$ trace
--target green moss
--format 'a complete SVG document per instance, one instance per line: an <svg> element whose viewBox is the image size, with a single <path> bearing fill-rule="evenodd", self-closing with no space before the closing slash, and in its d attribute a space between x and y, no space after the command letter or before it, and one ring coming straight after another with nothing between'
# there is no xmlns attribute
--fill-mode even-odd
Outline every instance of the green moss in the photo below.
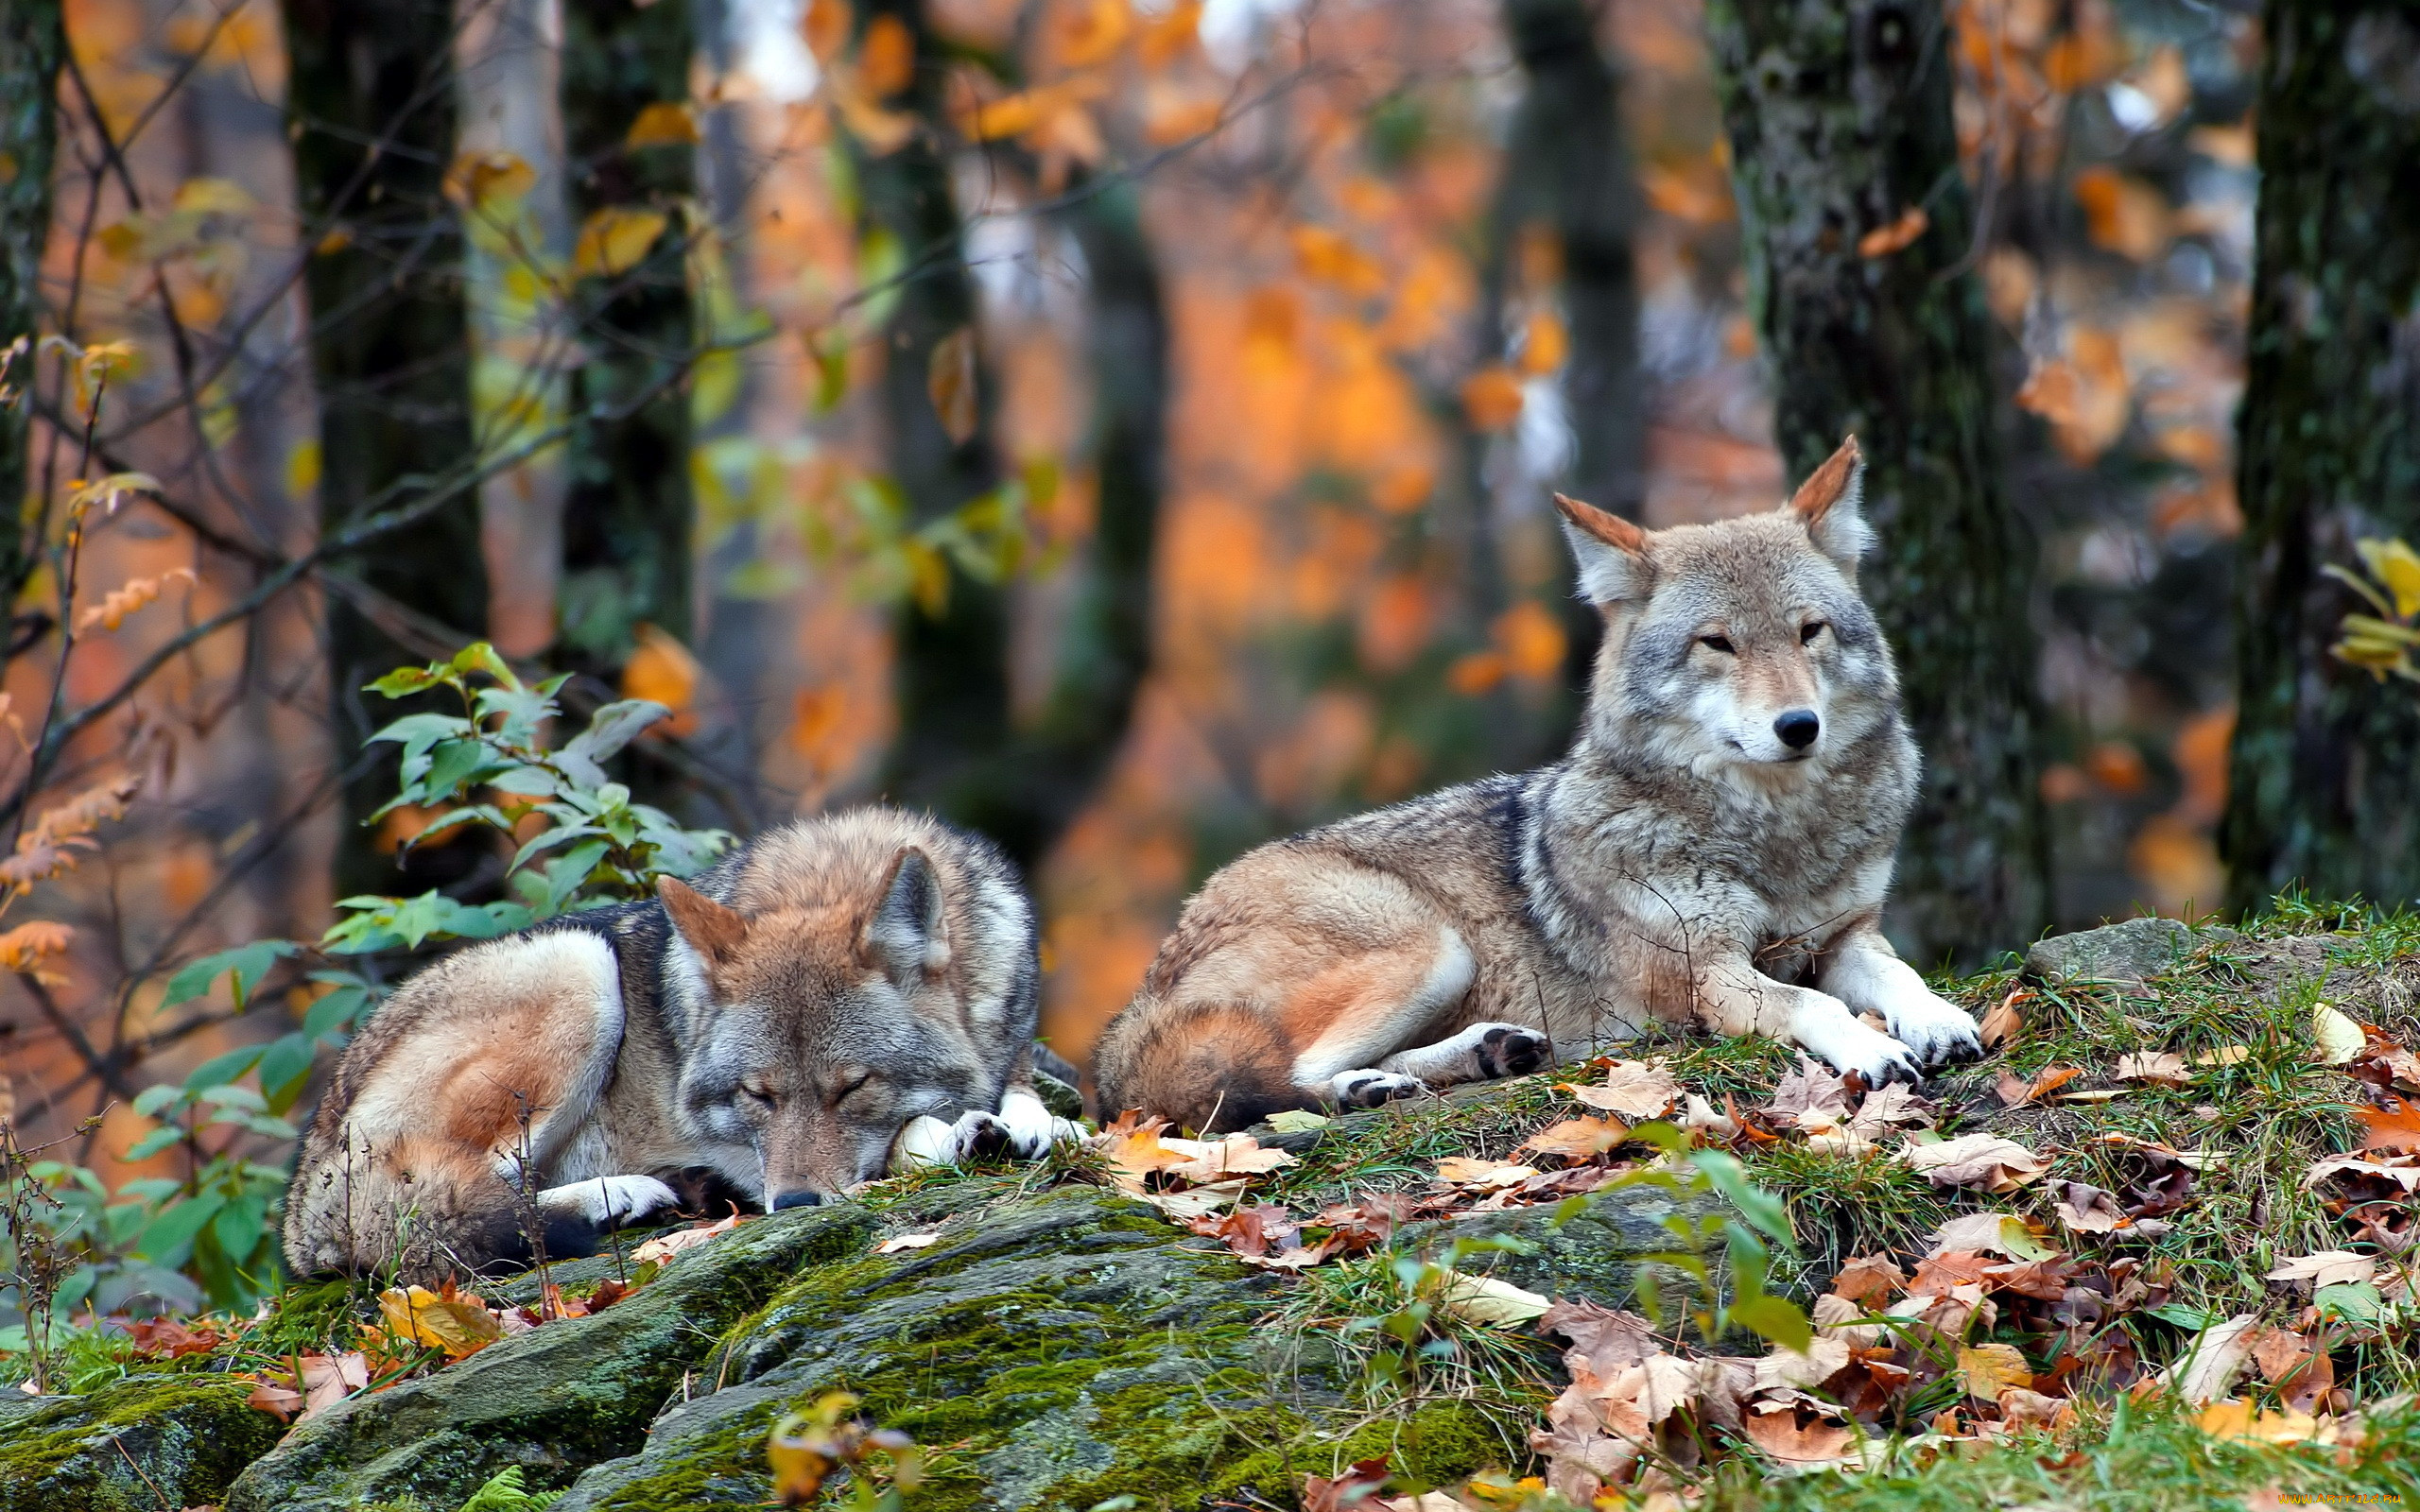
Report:
<svg viewBox="0 0 2420 1512"><path fill-rule="evenodd" d="M17 1403L0 1422L0 1512L157 1512L164 1496L178 1507L215 1503L239 1471L272 1446L282 1431L277 1419L246 1404L251 1383L213 1375L145 1372L88 1394Z"/></svg>

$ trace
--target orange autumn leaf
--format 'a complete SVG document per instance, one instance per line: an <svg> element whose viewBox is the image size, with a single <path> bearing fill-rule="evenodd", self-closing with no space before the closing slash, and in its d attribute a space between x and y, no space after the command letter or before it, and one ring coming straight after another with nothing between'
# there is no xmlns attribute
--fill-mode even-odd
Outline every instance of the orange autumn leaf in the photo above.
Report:
<svg viewBox="0 0 2420 1512"><path fill-rule="evenodd" d="M853 26L852 8L847 0L810 0L802 26L810 50L819 61L828 64L846 44Z"/></svg>
<svg viewBox="0 0 2420 1512"><path fill-rule="evenodd" d="M1478 696L1491 691L1502 682L1508 669L1504 656L1495 650L1469 653L1459 659L1448 668L1445 680L1451 691L1463 696Z"/></svg>
<svg viewBox="0 0 2420 1512"><path fill-rule="evenodd" d="M663 213L608 206L592 214L582 225L573 252L573 275L616 277L635 266L645 256L670 222Z"/></svg>
<svg viewBox="0 0 2420 1512"><path fill-rule="evenodd" d="M676 737L694 733L698 721L694 707L703 671L692 653L680 641L653 626L642 625L636 632L637 645L623 669L620 692L625 698L647 699L665 705L673 713L657 728Z"/></svg>
<svg viewBox="0 0 2420 1512"><path fill-rule="evenodd" d="M979 423L979 376L975 332L971 326L960 328L935 344L928 360L927 391L943 430L954 445L964 445L974 435Z"/></svg>
<svg viewBox="0 0 2420 1512"><path fill-rule="evenodd" d="M1617 1147L1628 1138L1628 1127L1618 1121L1585 1115L1579 1118L1564 1121L1542 1129L1515 1147L1515 1153L1531 1150L1543 1155L1555 1155L1577 1160L1589 1159Z"/></svg>
<svg viewBox="0 0 2420 1512"><path fill-rule="evenodd" d="M1524 404L1521 381L1510 369L1497 364L1481 369L1464 382L1460 394L1470 424L1478 431L1495 431L1510 426L1519 417Z"/></svg>
<svg viewBox="0 0 2420 1512"><path fill-rule="evenodd" d="M48 920L33 920L18 925L0 935L0 969L31 976L45 986L63 986L66 979L43 967L43 962L64 952L73 935L72 926Z"/></svg>
<svg viewBox="0 0 2420 1512"><path fill-rule="evenodd" d="M1568 357L1569 338L1563 321L1551 312L1540 312L1530 316L1525 324L1518 364L1520 372L1531 376L1547 376L1562 368Z"/></svg>
<svg viewBox="0 0 2420 1512"><path fill-rule="evenodd" d="M915 68L915 43L907 26L896 16L884 12L868 23L859 48L856 76L866 92L878 101L906 90L913 80Z"/></svg>
<svg viewBox="0 0 2420 1512"><path fill-rule="evenodd" d="M1298 266L1306 276L1333 285L1355 297L1369 297L1386 288L1388 278L1385 268L1340 233L1324 227L1299 225L1288 232Z"/></svg>
<svg viewBox="0 0 2420 1512"><path fill-rule="evenodd" d="M2363 1107L2355 1110L2362 1127L2361 1149L2420 1149L2420 1105L2397 1097L2385 1108Z"/></svg>
<svg viewBox="0 0 2420 1512"><path fill-rule="evenodd" d="M1492 627L1493 636L1503 654L1504 669L1509 675L1534 681L1557 676L1563 668L1567 644L1564 628L1551 613L1535 600L1524 598L1501 614Z"/></svg>
<svg viewBox="0 0 2420 1512"><path fill-rule="evenodd" d="M1893 221L1866 232L1858 243L1858 255L1867 259L1880 258L1906 249L1921 237L1929 225L1929 215L1921 205L1910 207Z"/></svg>
<svg viewBox="0 0 2420 1512"><path fill-rule="evenodd" d="M189 568L178 567L155 576L134 578L106 594L101 604L86 608L75 622L78 635L88 634L97 626L109 631L116 631L129 616L159 598L170 582L181 581L192 586L197 581L195 573Z"/></svg>
<svg viewBox="0 0 2420 1512"><path fill-rule="evenodd" d="M2171 211L2166 198L2151 185L2104 166L2093 166L2076 174L2070 191L2085 214L2088 238L2096 245L2137 262L2149 261L2166 249L2170 233Z"/></svg>
<svg viewBox="0 0 2420 1512"><path fill-rule="evenodd" d="M1069 68L1088 68L1106 61L1115 55L1132 30L1133 16L1127 0L1090 0L1072 9L1063 9L1056 12L1055 41L1060 63Z"/></svg>

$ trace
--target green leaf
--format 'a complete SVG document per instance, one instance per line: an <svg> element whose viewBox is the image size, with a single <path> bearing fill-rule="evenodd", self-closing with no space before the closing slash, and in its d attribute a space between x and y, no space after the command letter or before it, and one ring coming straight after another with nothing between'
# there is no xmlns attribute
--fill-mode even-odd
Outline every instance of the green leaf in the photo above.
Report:
<svg viewBox="0 0 2420 1512"><path fill-rule="evenodd" d="M2314 1305L2322 1314L2361 1328L2374 1328L2383 1325L2388 1308L2377 1284L2366 1282L2340 1282L2318 1288L2313 1297Z"/></svg>
<svg viewBox="0 0 2420 1512"><path fill-rule="evenodd" d="M170 1269L182 1265L190 1254L195 1238L215 1218L227 1200L222 1194L205 1193L167 1204L146 1227L134 1245L136 1253Z"/></svg>
<svg viewBox="0 0 2420 1512"><path fill-rule="evenodd" d="M268 1233L265 1204L258 1197L247 1196L228 1202L215 1217L211 1225L212 1235L226 1257L239 1264L251 1258Z"/></svg>
<svg viewBox="0 0 2420 1512"><path fill-rule="evenodd" d="M161 1006L171 1007L205 995L218 976L233 971L233 989L236 1006L241 1010L253 988L278 960L296 955L301 946L288 940L269 939L212 954L186 964L170 978Z"/></svg>
<svg viewBox="0 0 2420 1512"><path fill-rule="evenodd" d="M451 797L490 771L500 770L508 764L498 761L493 752L482 740L448 740L433 747L428 769L419 784L423 793L429 800Z"/></svg>
<svg viewBox="0 0 2420 1512"><path fill-rule="evenodd" d="M278 1114L292 1107L306 1086L316 1057L315 1038L299 1032L286 1034L271 1043L264 1053L258 1068L260 1083L268 1110Z"/></svg>
<svg viewBox="0 0 2420 1512"><path fill-rule="evenodd" d="M1729 1321L1779 1347L1804 1352L1812 1336L1812 1325L1799 1306L1779 1296L1762 1294L1736 1303L1728 1311Z"/></svg>
<svg viewBox="0 0 2420 1512"><path fill-rule="evenodd" d="M510 666L489 642L479 641L466 646L453 658L449 665L455 673L464 675L483 673L493 678L507 688L517 690L523 686Z"/></svg>
<svg viewBox="0 0 2420 1512"><path fill-rule="evenodd" d="M183 1084L186 1091L206 1095L205 1090L216 1091L251 1071L256 1066L265 1052L265 1046L249 1046L231 1051L206 1061L190 1073Z"/></svg>
<svg viewBox="0 0 2420 1512"><path fill-rule="evenodd" d="M180 1100L185 1094L182 1088L170 1084L156 1084L139 1092L132 1101L132 1110L140 1116L156 1117L163 1108Z"/></svg>
<svg viewBox="0 0 2420 1512"><path fill-rule="evenodd" d="M2144 1309L2145 1314L2183 1329L2197 1332L2204 1331L2217 1321L2217 1315L2183 1303L2169 1303L2158 1307Z"/></svg>
<svg viewBox="0 0 2420 1512"><path fill-rule="evenodd" d="M580 824L577 825L560 825L543 832L523 845L512 859L509 870L518 870L537 855L575 840L596 835L598 832L593 825Z"/></svg>
<svg viewBox="0 0 2420 1512"><path fill-rule="evenodd" d="M591 788L599 786L609 780L600 764L614 757L647 729L669 716L670 709L653 700L632 699L604 704L591 717L588 728L554 754L555 764L574 781Z"/></svg>
<svg viewBox="0 0 2420 1512"><path fill-rule="evenodd" d="M305 1015L301 1033L314 1042L340 1034L347 1034L376 1002L367 985L348 981L313 1003ZM313 973L314 980L326 980L337 973Z"/></svg>
<svg viewBox="0 0 2420 1512"><path fill-rule="evenodd" d="M157 1155L182 1142L185 1133L182 1125L167 1124L152 1130L127 1150L119 1159L130 1163L139 1162Z"/></svg>
<svg viewBox="0 0 2420 1512"><path fill-rule="evenodd" d="M447 679L438 664L425 668L406 667L395 669L365 685L365 691L374 692L390 698L398 698L424 691Z"/></svg>
<svg viewBox="0 0 2420 1512"><path fill-rule="evenodd" d="M1778 1197L1754 1185L1737 1159L1719 1151L1702 1150L1691 1153L1691 1161L1756 1230L1787 1251L1794 1249L1794 1236L1785 1205Z"/></svg>

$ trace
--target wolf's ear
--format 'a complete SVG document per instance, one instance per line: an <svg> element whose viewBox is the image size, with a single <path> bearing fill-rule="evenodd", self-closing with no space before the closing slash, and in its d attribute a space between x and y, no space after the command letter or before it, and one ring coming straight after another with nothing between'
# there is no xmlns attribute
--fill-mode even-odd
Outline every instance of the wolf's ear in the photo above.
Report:
<svg viewBox="0 0 2420 1512"><path fill-rule="evenodd" d="M1800 487L1787 507L1806 526L1815 546L1854 576L1857 561L1874 545L1874 532L1861 516L1861 480L1865 462L1853 434Z"/></svg>
<svg viewBox="0 0 2420 1512"><path fill-rule="evenodd" d="M1653 568L1647 556L1648 533L1635 524L1559 492L1552 495L1577 564L1582 596L1598 606L1645 597L1653 579Z"/></svg>
<svg viewBox="0 0 2420 1512"><path fill-rule="evenodd" d="M706 896L669 875L658 877L657 892L680 936L712 966L724 963L736 954L745 938L747 925L743 915Z"/></svg>
<svg viewBox="0 0 2420 1512"><path fill-rule="evenodd" d="M920 983L926 974L945 968L950 955L942 888L929 859L920 848L907 847L895 857L882 898L861 929L857 946L859 957L866 965L879 969L902 988Z"/></svg>

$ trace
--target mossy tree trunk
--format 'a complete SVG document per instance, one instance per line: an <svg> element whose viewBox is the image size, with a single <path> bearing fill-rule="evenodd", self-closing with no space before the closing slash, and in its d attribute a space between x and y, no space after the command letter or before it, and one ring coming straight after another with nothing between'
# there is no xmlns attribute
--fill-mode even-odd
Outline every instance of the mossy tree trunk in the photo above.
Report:
<svg viewBox="0 0 2420 1512"><path fill-rule="evenodd" d="M2358 570L2356 541L2377 535L2420 541L2420 9L2381 0L2276 0L2265 9L2267 43L2257 107L2260 180L2246 390L2240 417L2239 495L2246 524L2238 600L2238 715L2222 840L2233 906L2249 908L2295 883L2332 899L2359 893L2382 905L2420 900L2420 702L2408 683L2381 683L2327 655L2343 613L2368 608L2323 571L2330 564Z"/></svg>
<svg viewBox="0 0 2420 1512"><path fill-rule="evenodd" d="M56 86L65 49L62 9L59 0L0 0L0 352L23 338L26 349L9 363L0 380L23 392L30 391L36 368L33 347L41 327L40 271L51 216L53 170L57 138ZM27 540L19 510L29 481L29 404L17 403L0 408L0 501L9 527L0 533L0 589L13 606L39 558L36 544ZM13 649L17 637L12 624L0 632L0 644Z"/></svg>
<svg viewBox="0 0 2420 1512"><path fill-rule="evenodd" d="M953 568L941 613L908 603L898 623L898 729L886 787L898 801L925 806L992 836L1029 871L1088 799L1117 747L1150 657L1150 577L1162 486L1167 332L1158 276L1131 188L1086 194L1079 184L1061 218L1082 249L1090 277L1098 520L1051 691L1032 725L1021 729L1011 713L1009 594ZM893 104L933 126L890 154L858 153L857 170L865 216L896 239L908 278L891 318L880 397L891 471L919 524L947 514L1000 482L1005 471L991 430L992 393L981 393L977 428L961 442L947 434L928 389L934 346L977 322L977 311L946 162L938 150L944 77L921 0L876 0L862 15L895 14L917 42L916 82Z"/></svg>
<svg viewBox="0 0 2420 1512"><path fill-rule="evenodd" d="M298 196L307 235L323 239L306 272L313 369L321 409L321 527L336 530L372 507L401 506L465 465L475 453L468 406L468 350L458 230L441 190L454 149L456 103L449 64L453 20L447 0L283 0ZM444 626L466 628L485 623L487 593L475 492L467 490L413 528L387 538L358 561L337 564L381 593ZM360 691L366 680L420 655L389 636L346 598L330 594L327 607L337 750L355 750L366 734L401 710ZM481 852L465 845L415 853L405 876L373 850L359 821L393 792L391 773L382 765L347 782L336 877L341 892L394 891L456 882Z"/></svg>
<svg viewBox="0 0 2420 1512"><path fill-rule="evenodd" d="M1743 224L1754 314L1774 369L1777 440L1791 474L1804 476L1853 431L1868 457L1863 497L1883 546L1860 579L1897 653L1906 711L1925 755L1925 791L1902 844L1890 931L1927 964L1945 954L1966 961L2026 942L2045 920L2048 845L2035 772L2038 720L2025 590L2031 560L1999 490L1987 328L1977 282L1963 269L1973 228L1951 121L1951 35L1942 6L1888 0L1814 6L1791 0L1714 0L1707 12ZM1922 210L1927 228L1902 249L1864 256L1859 241Z"/></svg>
<svg viewBox="0 0 2420 1512"><path fill-rule="evenodd" d="M666 382L695 348L679 202L695 193L694 148L678 143L632 148L625 145L631 125L649 104L679 104L687 98L696 26L686 0L565 0L562 100L575 222L614 206L675 214L674 225L645 262L628 275L583 288L581 335L590 356L573 376L572 478L564 529L562 649L571 665L610 677L625 659L636 625L652 624L686 643L694 642L690 562L694 515L688 471L690 428L686 387ZM618 410L652 386L657 395L625 419L596 418L596 405Z"/></svg>

